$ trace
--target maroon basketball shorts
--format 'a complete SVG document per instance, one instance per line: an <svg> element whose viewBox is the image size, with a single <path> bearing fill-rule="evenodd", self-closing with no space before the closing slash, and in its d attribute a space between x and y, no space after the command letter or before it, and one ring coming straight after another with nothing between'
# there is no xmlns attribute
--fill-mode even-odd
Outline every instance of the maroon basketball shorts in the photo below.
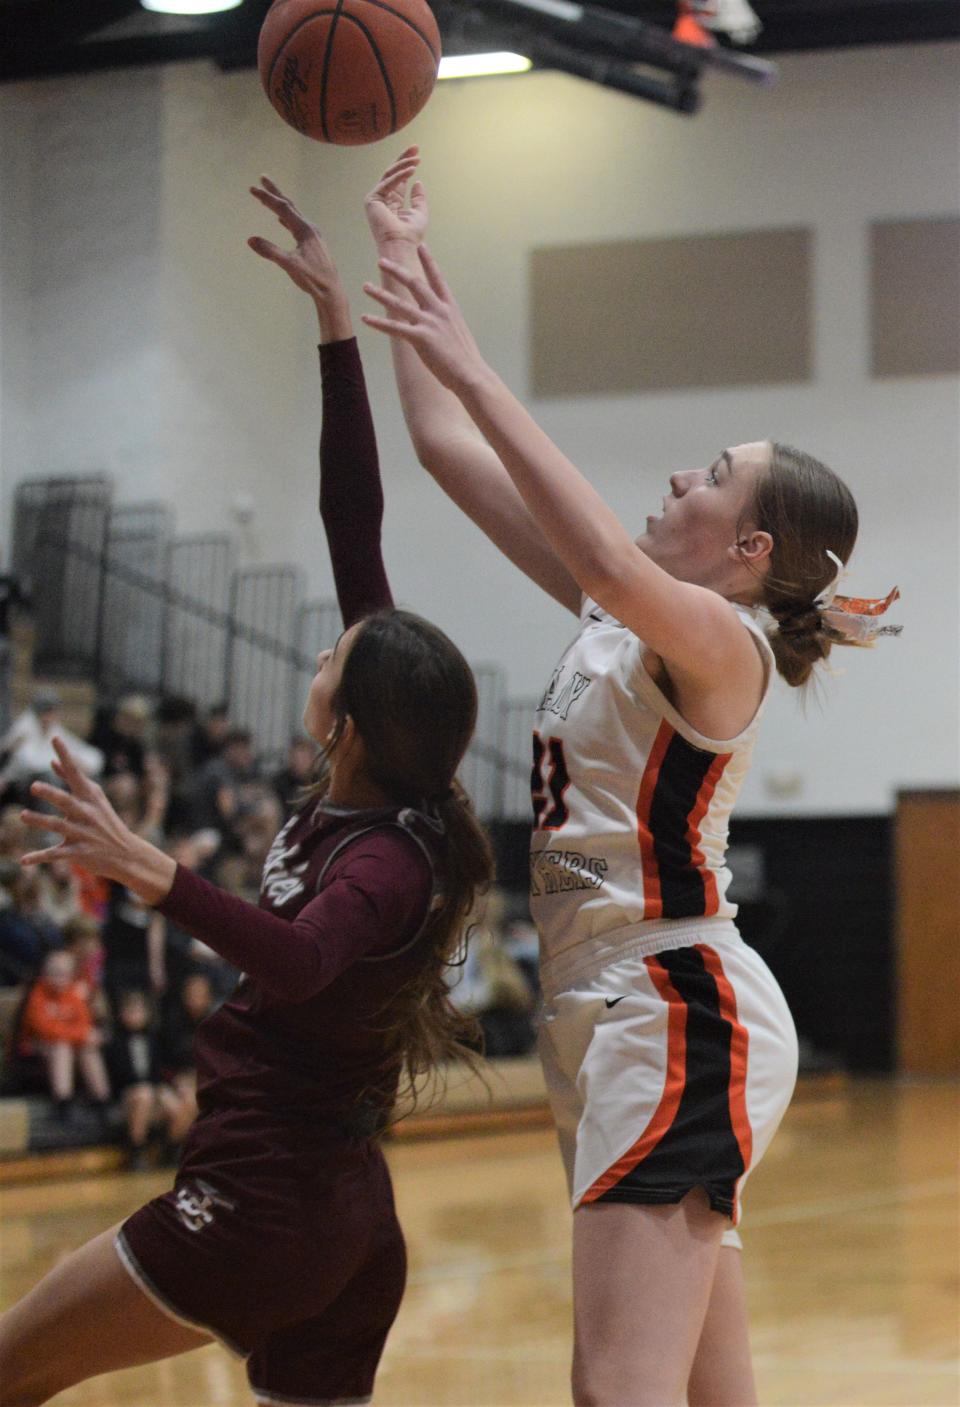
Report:
<svg viewBox="0 0 960 1407"><path fill-rule="evenodd" d="M406 1257L386 1163L376 1142L331 1135L326 1141L312 1137L296 1149L261 1141L244 1150L242 1142L228 1143L222 1159L188 1153L172 1191L149 1202L122 1224L116 1243L121 1260L141 1289L171 1318L210 1334L245 1360L255 1399L262 1403L364 1403L370 1400L377 1365L405 1288Z"/></svg>
<svg viewBox="0 0 960 1407"><path fill-rule="evenodd" d="M712 1207L734 1223L724 1234L725 1244L740 1245L736 1231L743 1185L765 1151L790 1101L797 1070L797 1041L789 1010L776 982L758 954L741 940L732 923L701 926L693 919L674 933L677 947L666 946L664 932L636 940L620 959L582 963L574 970L545 973L540 1050L574 1208L598 1201L676 1203L695 1187L705 1188Z"/></svg>

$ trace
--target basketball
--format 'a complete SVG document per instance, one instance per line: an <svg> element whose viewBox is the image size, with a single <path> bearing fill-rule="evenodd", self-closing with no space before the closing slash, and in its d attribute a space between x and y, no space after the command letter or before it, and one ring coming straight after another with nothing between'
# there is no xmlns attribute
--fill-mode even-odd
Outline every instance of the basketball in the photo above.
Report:
<svg viewBox="0 0 960 1407"><path fill-rule="evenodd" d="M299 132L317 140L340 145L361 145L387 138L411 121L427 102L436 80L440 56L440 30L426 0L276 0L264 20L258 42L258 67L265 92L282 119Z"/></svg>

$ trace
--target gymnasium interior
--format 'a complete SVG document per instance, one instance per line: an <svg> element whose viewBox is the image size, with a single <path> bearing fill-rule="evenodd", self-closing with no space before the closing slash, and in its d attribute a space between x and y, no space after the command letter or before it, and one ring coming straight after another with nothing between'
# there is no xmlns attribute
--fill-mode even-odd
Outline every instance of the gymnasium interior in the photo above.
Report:
<svg viewBox="0 0 960 1407"><path fill-rule="evenodd" d="M198 14L114 0L0 0L0 919L32 922L48 947L77 915L91 952L114 910L76 874L24 881L16 721L50 719L106 756L119 749L113 800L164 845L188 827L221 857L214 881L256 901L260 866L306 767L300 718L317 657L342 630L316 501L320 402L315 330L304 298L246 248L250 235L275 235L247 189L266 173L323 229L359 321L375 262L362 199L406 144L417 142L430 204L430 244L487 360L634 533L657 510L674 471L710 463L723 447L765 437L807 449L842 473L859 503L861 532L840 589L874 599L900 588L888 618L903 630L865 650L839 650L805 697L776 686L729 837L738 926L781 983L800 1036L800 1075L792 1107L745 1193L742 1227L755 1373L764 1407L954 1407L960 1390L958 1181L960 1038L960 17L954 0L750 0L759 28L679 66L663 54L678 9L672 0L606 0L601 8L496 0L436 0L444 56L510 51L526 59L519 72L443 78L404 131L358 146L310 140L279 119L259 83L256 43L269 0ZM458 1068L383 1140L410 1256L408 1288L377 1377L377 1407L559 1407L570 1400L570 1205L536 1050L536 935L527 908L531 719L572 628L561 609L496 551L419 466L401 413L386 339L362 325L358 332L385 480L384 556L397 602L431 618L459 644L477 675L480 717L460 778L493 842L498 878L453 979L463 1006L481 1018L488 1056L482 1080ZM0 945L0 1309L8 1308L70 1251L172 1185L171 1143L159 1125L132 1158L121 1105L57 1108L17 1034L35 969ZM82 1383L54 1399L64 1407L240 1407L251 1400L242 1363L216 1346ZM231 988L217 956L160 933L151 977L156 1020L178 986L199 973L214 1006ZM226 739L242 818L217 816ZM626 27L619 57L590 13ZM123 1333L104 1305L105 1333Z"/></svg>

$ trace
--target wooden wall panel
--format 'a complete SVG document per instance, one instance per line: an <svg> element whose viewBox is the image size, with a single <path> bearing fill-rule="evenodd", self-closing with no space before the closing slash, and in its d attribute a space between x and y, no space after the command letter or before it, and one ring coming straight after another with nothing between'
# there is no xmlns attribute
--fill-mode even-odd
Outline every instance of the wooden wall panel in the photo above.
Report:
<svg viewBox="0 0 960 1407"><path fill-rule="evenodd" d="M902 792L898 798L895 851L896 857L899 1069L908 1074L960 1075L960 790Z"/></svg>

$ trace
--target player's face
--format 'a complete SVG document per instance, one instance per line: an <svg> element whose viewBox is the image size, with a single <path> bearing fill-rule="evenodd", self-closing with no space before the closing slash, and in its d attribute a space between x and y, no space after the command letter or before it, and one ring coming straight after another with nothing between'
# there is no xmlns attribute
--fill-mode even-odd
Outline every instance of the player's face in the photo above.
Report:
<svg viewBox="0 0 960 1407"><path fill-rule="evenodd" d="M738 542L738 529L750 526L749 507L753 503L757 481L770 468L771 446L767 440L741 445L723 451L709 467L678 472L670 476L671 492L664 498L662 514L648 516L645 530L636 542L651 558L677 579L714 587L729 573L730 559L729 549Z"/></svg>
<svg viewBox="0 0 960 1407"><path fill-rule="evenodd" d="M343 668L351 645L359 627L359 623L346 630L332 649L321 652L317 658L317 672L311 684L303 716L304 727L309 736L323 746L335 724L333 703L342 675Z"/></svg>

